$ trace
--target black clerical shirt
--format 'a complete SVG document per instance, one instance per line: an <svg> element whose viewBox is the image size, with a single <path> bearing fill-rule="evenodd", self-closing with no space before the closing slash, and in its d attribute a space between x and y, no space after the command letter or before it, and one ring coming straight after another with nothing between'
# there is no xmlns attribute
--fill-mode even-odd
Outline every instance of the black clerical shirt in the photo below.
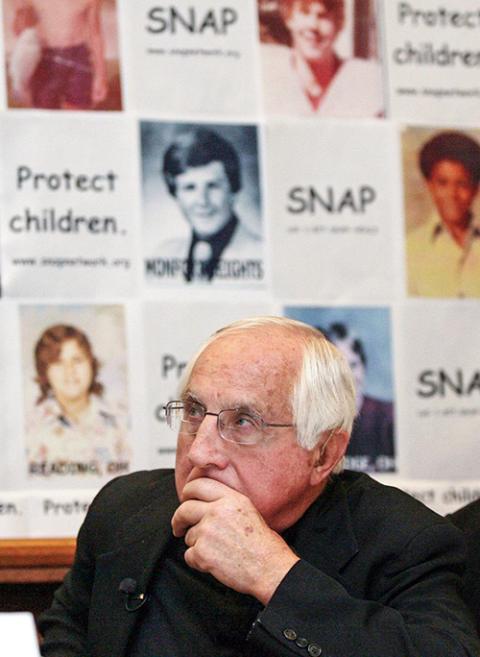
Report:
<svg viewBox="0 0 480 657"><path fill-rule="evenodd" d="M184 554L186 549L183 538L179 539L172 538L164 555L159 562L158 567L149 587L149 597L145 605L128 653L129 657L242 657L246 637L262 605L252 597L240 594L222 584L210 575L193 570L185 563Z"/></svg>

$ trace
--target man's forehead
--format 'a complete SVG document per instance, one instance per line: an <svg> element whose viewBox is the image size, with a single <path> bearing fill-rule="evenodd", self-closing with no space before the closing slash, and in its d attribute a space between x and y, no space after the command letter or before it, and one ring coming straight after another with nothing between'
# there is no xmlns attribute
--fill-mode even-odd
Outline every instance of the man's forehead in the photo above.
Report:
<svg viewBox="0 0 480 657"><path fill-rule="evenodd" d="M245 398L253 398L257 400L267 400L270 395L280 396L285 395L289 397L293 382L297 374L301 359L301 347L285 337L262 331L251 331L220 337L210 344L200 356L192 370L189 383L201 386L205 383L211 384L217 377L223 388L218 392L227 394L226 385L240 394L244 391ZM252 385L258 389L252 391Z"/></svg>

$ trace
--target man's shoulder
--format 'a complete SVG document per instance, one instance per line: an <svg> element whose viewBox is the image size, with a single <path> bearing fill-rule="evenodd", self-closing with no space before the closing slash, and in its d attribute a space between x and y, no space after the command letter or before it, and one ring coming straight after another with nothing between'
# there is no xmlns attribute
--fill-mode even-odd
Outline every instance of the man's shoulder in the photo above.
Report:
<svg viewBox="0 0 480 657"><path fill-rule="evenodd" d="M465 506L448 516L456 526L460 527L464 531L468 533L471 532L477 532L480 536L480 498Z"/></svg>
<svg viewBox="0 0 480 657"><path fill-rule="evenodd" d="M438 526L450 530L451 524L447 520L430 509L407 493L393 486L383 484L375 480L365 473L359 473L346 470L338 476L345 492L352 522L355 527L357 536L363 536L368 541L374 540L371 534L375 534L379 541L385 540L381 537L388 536L388 542L392 548L404 546L412 539L424 531Z"/></svg>
<svg viewBox="0 0 480 657"><path fill-rule="evenodd" d="M175 495L174 472L170 469L156 469L158 470L139 471L118 477L112 480L101 489L92 503L91 512L96 514L103 513L110 513L112 509L122 514L128 515L151 501L152 497L162 490L169 495Z"/></svg>

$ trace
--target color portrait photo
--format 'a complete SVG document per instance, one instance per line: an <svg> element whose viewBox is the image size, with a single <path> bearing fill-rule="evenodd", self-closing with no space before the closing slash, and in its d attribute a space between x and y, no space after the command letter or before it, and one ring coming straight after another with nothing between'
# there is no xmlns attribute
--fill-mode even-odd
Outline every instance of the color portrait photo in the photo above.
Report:
<svg viewBox="0 0 480 657"><path fill-rule="evenodd" d="M116 0L3 0L8 107L15 108L62 109L79 110L122 110L117 25Z"/></svg>
<svg viewBox="0 0 480 657"><path fill-rule="evenodd" d="M262 223L257 135L257 127L249 125L227 125L142 122L141 127L145 276L148 285L213 284L248 288L262 286L264 277Z"/></svg>
<svg viewBox="0 0 480 657"><path fill-rule="evenodd" d="M130 466L129 423L127 392L126 354L123 309L118 306L23 306L20 311L24 384L26 443L30 476L85 479L89 475L104 477L128 471Z"/></svg>
<svg viewBox="0 0 480 657"><path fill-rule="evenodd" d="M377 18L374 0L355 4L352 0L258 0L263 81L263 96L265 112L270 115L282 115L324 117L374 117L383 115L384 109L381 69L378 60L377 31Z"/></svg>
<svg viewBox="0 0 480 657"><path fill-rule="evenodd" d="M410 127L403 132L404 205L405 209L407 283L408 295L418 297L459 298L480 297L480 207L478 194L480 175L480 134L479 130L437 129L418 127Z"/></svg>
<svg viewBox="0 0 480 657"><path fill-rule="evenodd" d="M345 458L345 467L354 470L370 472L391 472L396 471L395 429L390 310L383 307L286 307L284 315L315 326L340 350L350 366L356 387L356 399L357 413Z"/></svg>

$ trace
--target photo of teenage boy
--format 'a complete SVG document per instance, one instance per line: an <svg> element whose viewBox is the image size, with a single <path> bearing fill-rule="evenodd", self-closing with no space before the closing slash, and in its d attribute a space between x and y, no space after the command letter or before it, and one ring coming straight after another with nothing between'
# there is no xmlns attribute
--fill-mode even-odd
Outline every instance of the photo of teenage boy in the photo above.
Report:
<svg viewBox="0 0 480 657"><path fill-rule="evenodd" d="M7 61L9 88L9 106L16 106L46 109L65 109L76 110L105 109L116 110L121 109L115 0L4 0Z"/></svg>
<svg viewBox="0 0 480 657"><path fill-rule="evenodd" d="M480 175L480 144L470 136L458 131L443 131L430 138L422 145L418 155L418 165L425 182L431 202L431 210L427 220L407 233L407 255L408 293L413 296L428 297L480 297L480 219L474 214L473 206L478 194ZM407 204L410 190L406 188Z"/></svg>
<svg viewBox="0 0 480 657"><path fill-rule="evenodd" d="M102 475L122 469L127 471L130 452L127 441L127 426L125 410L118 406L114 408L104 397L105 388L99 379L100 362L94 353L91 342L84 332L72 325L59 324L48 327L41 335L34 348L34 358L38 396L27 420L27 448L30 474L93 474Z"/></svg>
<svg viewBox="0 0 480 657"><path fill-rule="evenodd" d="M380 66L372 56L373 47L362 56L344 57L339 55L336 48L339 37L345 27L346 2L342 0L277 0L273 2L259 1L261 51L265 110L269 114L303 115L308 116L374 117L383 115L384 107ZM370 37L375 19L373 6L367 6L362 13L353 15L354 33L364 32L363 42Z"/></svg>
<svg viewBox="0 0 480 657"><path fill-rule="evenodd" d="M334 322L326 329L319 328L341 351L349 364L354 378L356 390L356 408L357 412L346 454L346 467L368 471L395 471L394 432L394 420L393 405L391 401L379 399L367 394L366 390L367 376L367 354L363 343L361 339L351 334L348 327L343 322Z"/></svg>
<svg viewBox="0 0 480 657"><path fill-rule="evenodd" d="M260 283L263 278L263 242L261 234L261 216L256 126L221 126L153 123L145 122L142 126L142 145L145 221L146 276L149 281L211 284L216 281L247 285ZM159 179L159 168L163 179Z"/></svg>

